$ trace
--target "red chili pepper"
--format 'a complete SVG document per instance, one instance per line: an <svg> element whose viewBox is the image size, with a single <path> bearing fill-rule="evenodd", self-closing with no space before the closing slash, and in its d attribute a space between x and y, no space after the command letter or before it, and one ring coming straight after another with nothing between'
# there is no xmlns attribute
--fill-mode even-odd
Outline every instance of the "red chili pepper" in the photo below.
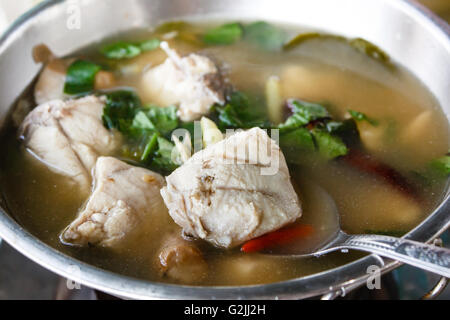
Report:
<svg viewBox="0 0 450 320"><path fill-rule="evenodd" d="M241 250L242 252L249 253L261 251L275 246L285 245L290 243L296 240L307 237L312 233L314 229L311 225L297 225L297 226L286 228L272 232L257 238L251 240L242 245Z"/></svg>

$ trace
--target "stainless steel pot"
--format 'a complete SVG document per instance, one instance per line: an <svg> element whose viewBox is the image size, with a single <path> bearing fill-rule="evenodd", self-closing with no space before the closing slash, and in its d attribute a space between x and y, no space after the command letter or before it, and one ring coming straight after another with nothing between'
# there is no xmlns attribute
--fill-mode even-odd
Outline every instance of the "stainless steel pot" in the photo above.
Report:
<svg viewBox="0 0 450 320"><path fill-rule="evenodd" d="M198 18L203 19L263 20L302 25L350 37L362 37L380 46L423 81L440 102L448 116L450 112L450 28L425 9L408 1L398 0L206 0L58 0L46 2L20 18L6 33L0 41L0 98L0 127L4 125L7 114L16 98L39 72L39 66L34 63L31 56L32 49L36 44L45 43L58 55L62 56L107 37L132 29L153 26L165 20ZM56 273L88 286L120 297L133 298L174 299L179 298L202 299L253 298L303 298L325 294L334 295L347 292L365 283L368 276L367 267L371 265L379 266L385 273L399 266L399 263L372 255L341 267L317 274L289 281L267 285L232 287L193 287L161 284L138 280L108 272L76 260L49 247L27 232L10 217L4 208L0 208L0 236L26 256ZM448 190L440 206L419 226L406 236L411 239L425 242L434 239L450 226L450 207Z"/></svg>

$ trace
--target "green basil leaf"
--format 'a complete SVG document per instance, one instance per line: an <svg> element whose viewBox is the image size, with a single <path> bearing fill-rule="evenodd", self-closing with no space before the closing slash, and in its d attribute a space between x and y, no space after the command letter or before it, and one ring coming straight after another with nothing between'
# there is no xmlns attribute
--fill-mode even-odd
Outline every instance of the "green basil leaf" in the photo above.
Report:
<svg viewBox="0 0 450 320"><path fill-rule="evenodd" d="M244 31L244 39L249 42L252 43L265 50L272 51L280 50L287 39L287 35L286 32L279 28L265 22L259 21L245 26Z"/></svg>
<svg viewBox="0 0 450 320"><path fill-rule="evenodd" d="M156 130L156 128L152 121L150 120L144 111L139 111L134 118L132 123L132 127L137 129L146 130Z"/></svg>
<svg viewBox="0 0 450 320"><path fill-rule="evenodd" d="M150 156L156 149L158 145L158 137L159 137L158 133L153 133L149 140L149 141L144 149L143 153L140 159L141 162L147 162Z"/></svg>
<svg viewBox="0 0 450 320"><path fill-rule="evenodd" d="M160 46L161 41L158 39L149 39L151 40L147 40L140 43L139 46L142 52L152 51L158 49Z"/></svg>
<svg viewBox="0 0 450 320"><path fill-rule="evenodd" d="M106 46L101 49L101 53L106 57L110 59L130 59L135 57L146 51L150 51L159 48L160 42L158 39L151 39L149 40L143 41L139 43L133 43L121 41Z"/></svg>
<svg viewBox="0 0 450 320"><path fill-rule="evenodd" d="M258 114L256 106L252 105L248 96L242 92L236 91L229 95L227 105L223 106L216 105L213 108L217 115L217 123L220 129L222 130L230 128L239 129L247 129L255 127L265 128L269 128L270 124L259 114Z"/></svg>
<svg viewBox="0 0 450 320"><path fill-rule="evenodd" d="M177 114L177 109L175 106L163 107L152 106L148 106L143 109L147 117L158 131L163 135L166 136L172 132L172 131L178 127L179 121Z"/></svg>
<svg viewBox="0 0 450 320"><path fill-rule="evenodd" d="M96 74L101 70L100 66L94 63L82 60L77 60L70 65L67 71L66 79L64 89L64 93L73 95L74 94L80 94L89 92L94 89L95 79Z"/></svg>
<svg viewBox="0 0 450 320"><path fill-rule="evenodd" d="M325 124L327 130L330 134L335 135L341 138L347 146L353 147L354 146L359 146L360 142L360 135L355 121L352 117L352 119L347 119L342 122L334 121L330 121Z"/></svg>
<svg viewBox="0 0 450 320"><path fill-rule="evenodd" d="M178 168L178 165L172 161L172 152L174 147L175 147L173 143L162 137L158 137L157 142L158 140L158 148L156 152L152 162L150 166L155 170L169 174L177 168Z"/></svg>
<svg viewBox="0 0 450 320"><path fill-rule="evenodd" d="M434 175L439 177L446 178L450 175L450 156L446 156L439 158L432 161L430 163L428 166Z"/></svg>
<svg viewBox="0 0 450 320"><path fill-rule="evenodd" d="M278 126L279 130L287 130L296 128L304 126L315 120L331 117L327 110L322 104L312 103L296 99L292 99L288 101L288 105L294 114L286 120L286 122Z"/></svg>
<svg viewBox="0 0 450 320"><path fill-rule="evenodd" d="M324 130L317 129L313 129L312 132L319 154L326 159L331 160L340 156L344 156L348 153L348 149L344 142L338 137L332 135L328 132Z"/></svg>
<svg viewBox="0 0 450 320"><path fill-rule="evenodd" d="M134 117L141 107L141 102L139 97L134 91L128 90L120 90L112 92L106 94L106 101L103 113L103 117L104 125L109 129L116 129L124 133L128 132L132 124Z"/></svg>
<svg viewBox="0 0 450 320"><path fill-rule="evenodd" d="M204 35L203 40L206 44L211 45L229 45L234 43L238 41L242 38L243 33L243 29L240 23L231 23L230 24L226 24L217 28L210 30Z"/></svg>
<svg viewBox="0 0 450 320"><path fill-rule="evenodd" d="M123 42L119 42L112 44L102 48L101 53L106 57L110 59L119 59L132 58L137 56L141 54L141 50L140 47L134 44Z"/></svg>
<svg viewBox="0 0 450 320"><path fill-rule="evenodd" d="M285 133L280 133L280 146L285 156L288 163L297 164L301 164L304 158L305 154L315 152L316 148L314 142L313 137L309 131L305 128L299 128L292 131Z"/></svg>

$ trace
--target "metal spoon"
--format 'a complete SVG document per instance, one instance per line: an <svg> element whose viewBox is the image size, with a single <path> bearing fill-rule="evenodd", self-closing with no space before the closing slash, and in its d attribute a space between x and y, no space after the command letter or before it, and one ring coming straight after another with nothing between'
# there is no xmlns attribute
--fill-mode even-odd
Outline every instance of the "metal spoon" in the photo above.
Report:
<svg viewBox="0 0 450 320"><path fill-rule="evenodd" d="M377 254L381 256L389 258L438 274L445 277L450 278L450 250L448 249L435 246L406 239L382 235L350 235L342 231L340 223L340 216L338 211L331 196L326 193L321 187L315 186L322 189L322 195L327 194L326 198L322 198L324 202L333 203L335 210L328 210L329 219L333 220L333 228L327 232L325 236L321 238L315 247L302 250L298 248L292 248L287 252L277 254L288 255L293 258L299 258L323 255L327 253L339 250L343 251L351 249Z"/></svg>
<svg viewBox="0 0 450 320"><path fill-rule="evenodd" d="M353 249L372 253L399 261L446 277L450 279L450 250L406 239L380 235L348 235L340 229L330 241L324 244L313 252L294 255L296 257L320 256L333 251Z"/></svg>

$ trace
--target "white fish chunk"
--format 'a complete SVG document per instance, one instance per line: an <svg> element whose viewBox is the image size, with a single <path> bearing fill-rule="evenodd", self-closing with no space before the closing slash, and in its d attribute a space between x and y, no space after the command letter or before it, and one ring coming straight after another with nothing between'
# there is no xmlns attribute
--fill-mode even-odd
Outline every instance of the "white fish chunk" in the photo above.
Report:
<svg viewBox="0 0 450 320"><path fill-rule="evenodd" d="M57 173L68 177L74 181L84 190L90 190L91 170L94 166L98 156L111 154L119 147L120 137L116 134L111 132L103 126L102 119L104 104L103 99L93 96L89 96L81 99L64 101L60 100L51 101L37 107L27 116L19 129L19 135L27 149L39 160L45 164L48 168Z"/></svg>
<svg viewBox="0 0 450 320"><path fill-rule="evenodd" d="M164 107L174 105L178 106L178 116L185 122L197 120L209 113L211 107L216 103L223 104L224 98L222 78L216 65L208 58L204 56L196 54L191 54L185 57L180 57L177 52L169 48L167 42L161 42L161 48L167 53L168 58L160 65L150 69L143 75L142 86L145 99Z"/></svg>
<svg viewBox="0 0 450 320"><path fill-rule="evenodd" d="M166 178L167 186L162 189L161 193L171 216L177 224L181 226L186 234L203 239L219 247L230 248L241 244L246 241L283 227L299 218L302 212L299 199L292 185L284 156L275 141L271 140L265 131L255 128L248 131L238 133L197 153L179 168ZM276 164L276 170L267 170L272 164Z"/></svg>
<svg viewBox="0 0 450 320"><path fill-rule="evenodd" d="M147 224L148 219L159 219L161 215L167 215L167 210L160 195L160 188L165 185L164 178L160 175L144 168L134 167L112 157L99 157L94 170L94 189L85 207L76 218L61 235L61 240L67 244L82 246L90 244L111 247L116 245L140 225Z"/></svg>

